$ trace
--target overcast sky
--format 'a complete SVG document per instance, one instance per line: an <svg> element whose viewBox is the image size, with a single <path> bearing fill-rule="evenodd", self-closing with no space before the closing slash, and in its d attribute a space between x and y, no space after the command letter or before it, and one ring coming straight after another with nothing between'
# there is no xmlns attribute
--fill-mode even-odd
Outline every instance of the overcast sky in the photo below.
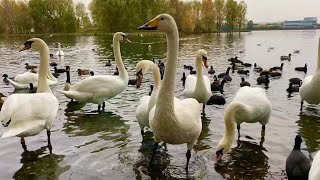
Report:
<svg viewBox="0 0 320 180"><path fill-rule="evenodd" d="M320 0L244 0L248 6L248 10L247 19L256 22L265 22L289 20L296 20L303 19L303 17L316 17L320 20ZM86 4L90 4L91 0L75 0L75 2L82 2ZM242 0L236 0L239 2Z"/></svg>

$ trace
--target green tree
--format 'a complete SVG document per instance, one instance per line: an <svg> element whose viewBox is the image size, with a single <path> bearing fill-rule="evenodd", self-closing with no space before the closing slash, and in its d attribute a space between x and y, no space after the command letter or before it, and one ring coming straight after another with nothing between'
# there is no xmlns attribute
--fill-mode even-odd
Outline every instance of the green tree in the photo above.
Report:
<svg viewBox="0 0 320 180"><path fill-rule="evenodd" d="M79 27L79 29L87 29L91 28L92 25L87 12L85 10L85 5L82 3L78 3L75 8L75 14L78 19Z"/></svg>
<svg viewBox="0 0 320 180"><path fill-rule="evenodd" d="M202 19L202 23L204 27L203 27L205 32L210 32L214 29L215 23L214 25L215 20L215 16L214 5L212 1L213 0L202 0Z"/></svg>
<svg viewBox="0 0 320 180"><path fill-rule="evenodd" d="M224 10L225 16L226 26L228 29L229 30L233 31L236 24L237 16L237 2L233 0L227 0L225 5Z"/></svg>
<svg viewBox="0 0 320 180"><path fill-rule="evenodd" d="M245 2L243 1L242 1L237 5L236 9L237 15L237 21L238 29L240 32L241 27L245 22L246 20L247 6Z"/></svg>
<svg viewBox="0 0 320 180"><path fill-rule="evenodd" d="M224 0L215 0L214 3L214 8L216 15L216 28L218 31L219 32L221 31L222 23L223 25L224 15Z"/></svg>

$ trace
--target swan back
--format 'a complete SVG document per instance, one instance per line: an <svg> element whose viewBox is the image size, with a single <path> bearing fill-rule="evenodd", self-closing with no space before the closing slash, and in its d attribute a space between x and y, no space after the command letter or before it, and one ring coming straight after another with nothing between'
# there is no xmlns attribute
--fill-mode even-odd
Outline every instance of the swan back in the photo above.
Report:
<svg viewBox="0 0 320 180"><path fill-rule="evenodd" d="M310 171L309 172L309 180L319 180L320 178L320 169L319 171L320 165L320 152L318 151L316 155L313 159L313 160Z"/></svg>

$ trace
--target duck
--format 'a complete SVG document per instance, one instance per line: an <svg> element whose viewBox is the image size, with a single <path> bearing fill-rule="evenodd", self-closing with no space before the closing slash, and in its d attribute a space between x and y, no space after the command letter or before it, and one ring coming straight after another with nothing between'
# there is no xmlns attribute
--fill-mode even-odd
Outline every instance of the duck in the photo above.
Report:
<svg viewBox="0 0 320 180"><path fill-rule="evenodd" d="M30 90L29 88L29 93L36 93L37 89L38 88L34 88L32 83L29 84Z"/></svg>
<svg viewBox="0 0 320 180"><path fill-rule="evenodd" d="M233 63L238 63L242 64L244 62L240 60L239 60L237 56L234 57L236 58L231 58L227 60L231 61L231 65Z"/></svg>
<svg viewBox="0 0 320 180"><path fill-rule="evenodd" d="M298 71L303 71L306 75L307 71L307 65L306 63L304 67L296 67L295 70Z"/></svg>
<svg viewBox="0 0 320 180"><path fill-rule="evenodd" d="M183 73L181 79L182 82L184 87L185 87L186 76L184 71Z"/></svg>
<svg viewBox="0 0 320 180"><path fill-rule="evenodd" d="M138 62L136 66L137 78L137 88L140 88L144 74L150 69L152 71L154 80L154 86L152 87L152 91L151 95L141 97L140 100L139 104L136 110L136 118L139 124L141 131L142 139L144 136L144 128L146 127L150 128L149 121L149 113L150 111L156 103L158 97L161 81L160 76L160 72L158 66L151 61L147 60L143 60Z"/></svg>
<svg viewBox="0 0 320 180"><path fill-rule="evenodd" d="M2 106L4 102L4 101L5 100L1 99L3 97L6 97L1 93L0 92L0 111L1 111Z"/></svg>
<svg viewBox="0 0 320 180"><path fill-rule="evenodd" d="M190 70L190 75L197 74L196 70Z"/></svg>
<svg viewBox="0 0 320 180"><path fill-rule="evenodd" d="M215 69L214 71L213 66L210 66L210 69L208 70L208 74L214 74L215 73Z"/></svg>
<svg viewBox="0 0 320 180"><path fill-rule="evenodd" d="M244 77L242 77L241 80L240 87L249 86L250 87L251 86L249 82L245 81Z"/></svg>
<svg viewBox="0 0 320 180"><path fill-rule="evenodd" d="M49 65L54 67L55 66L59 65L55 62L51 62Z"/></svg>
<svg viewBox="0 0 320 180"><path fill-rule="evenodd" d="M150 85L150 90L148 94L150 97L153 91L154 87L153 85L152 85Z"/></svg>
<svg viewBox="0 0 320 180"><path fill-rule="evenodd" d="M192 66L188 65L184 65L184 69L186 69L190 70L194 69Z"/></svg>
<svg viewBox="0 0 320 180"><path fill-rule="evenodd" d="M212 95L214 96L211 96L207 103L207 105L214 105L212 104L219 105L224 105L226 102L225 98L222 96L216 95Z"/></svg>
<svg viewBox="0 0 320 180"><path fill-rule="evenodd" d="M109 59L108 62L107 61L106 66L111 66L112 65Z"/></svg>
<svg viewBox="0 0 320 180"><path fill-rule="evenodd" d="M57 73L65 73L67 70L67 68L63 69L59 69L56 67L54 67L54 72ZM67 66L66 65L66 67L67 67Z"/></svg>
<svg viewBox="0 0 320 180"><path fill-rule="evenodd" d="M58 78L60 75L60 73L53 72L52 75L56 78Z"/></svg>
<svg viewBox="0 0 320 180"><path fill-rule="evenodd" d="M319 169L320 165L320 155L319 151L318 151L314 158L313 157L313 161L309 172L309 177L308 177L309 179L307 180L319 180L320 178L320 173Z"/></svg>
<svg viewBox="0 0 320 180"><path fill-rule="evenodd" d="M241 70L241 69L237 71L238 74L242 74L247 75L249 74L249 70Z"/></svg>
<svg viewBox="0 0 320 180"><path fill-rule="evenodd" d="M117 66L116 68L116 72L115 70L114 75L119 75L119 72Z"/></svg>
<svg viewBox="0 0 320 180"><path fill-rule="evenodd" d="M262 69L259 65L258 67L256 63L254 63L254 71L259 72L263 71L263 67Z"/></svg>
<svg viewBox="0 0 320 180"><path fill-rule="evenodd" d="M156 103L156 104L151 110L149 114L149 123L154 135L154 143L152 155L149 164L154 165L154 160L155 154L160 142L162 141L169 144L187 144L187 150L186 155L187 161L185 169L188 172L189 161L191 157L191 151L199 136L202 130L201 111L201 106L198 101L192 98L188 98L181 100L174 98L175 86L175 77L178 58L179 36L178 29L175 21L169 14L160 14L146 24L139 27L139 29L154 30L166 33L167 43L167 68L165 69L164 78L161 85Z"/></svg>
<svg viewBox="0 0 320 180"><path fill-rule="evenodd" d="M129 85L136 85L137 79L129 79L128 84Z"/></svg>
<svg viewBox="0 0 320 180"><path fill-rule="evenodd" d="M25 68L28 69L34 69L38 67L34 65L30 65L27 63L25 63Z"/></svg>
<svg viewBox="0 0 320 180"><path fill-rule="evenodd" d="M289 93L296 92L299 92L299 86L294 86L293 83L289 83L289 87L285 90Z"/></svg>
<svg viewBox="0 0 320 180"><path fill-rule="evenodd" d="M226 73L220 73L218 76L218 78L222 78L228 80L226 81L231 81L232 79L229 75L229 70L230 72L231 67L228 67L226 71ZM231 78L231 80L229 79Z"/></svg>
<svg viewBox="0 0 320 180"><path fill-rule="evenodd" d="M238 90L235 96L232 101L227 107L224 114L225 130L226 128L224 135L220 141L217 146L215 160L220 161L222 157L225 153L229 152L233 143L234 138L235 134L234 130L235 128L235 123L237 124L238 136L238 141L240 137L240 126L242 122L251 123L259 123L262 125L261 136L261 142L264 142L265 131L265 127L269 120L272 108L272 104L268 99L264 89L257 87L252 87L244 86Z"/></svg>
<svg viewBox="0 0 320 180"><path fill-rule="evenodd" d="M283 64L282 62L280 66L278 66L272 67L272 70L278 70L282 71L283 69L284 62Z"/></svg>
<svg viewBox="0 0 320 180"><path fill-rule="evenodd" d="M234 63L232 63L232 70L240 70L244 69L244 66L242 65L237 65Z"/></svg>
<svg viewBox="0 0 320 180"><path fill-rule="evenodd" d="M263 84L265 84L267 87L270 81L269 80L269 75L267 74L268 75L258 77L257 79L257 83L258 85Z"/></svg>
<svg viewBox="0 0 320 180"><path fill-rule="evenodd" d="M49 71L49 51L48 47L45 42L41 39L37 38L31 38L24 43L24 47L20 51L26 50L32 48L38 50L40 54L40 58L39 77L37 81L38 87L37 92L32 94L25 94L19 93L10 95L5 99L0 116L0 120L4 126L8 126L3 134L2 133L2 138L7 138L16 136L21 138L22 148L27 152L27 147L25 143L25 137L33 136L38 134L45 129L47 132L48 145L47 146L51 154L52 152L52 147L50 137L51 133L50 129L53 121L56 117L59 105L57 98L53 94L48 84L47 78L47 74Z"/></svg>
<svg viewBox="0 0 320 180"><path fill-rule="evenodd" d="M33 68L32 70L31 68L29 72L33 73L37 73L37 70Z"/></svg>
<svg viewBox="0 0 320 180"><path fill-rule="evenodd" d="M245 67L251 67L253 65L250 63L242 63L244 62L240 63Z"/></svg>
<svg viewBox="0 0 320 180"><path fill-rule="evenodd" d="M282 73L276 71L272 71L268 74L272 77L278 77L282 76Z"/></svg>
<svg viewBox="0 0 320 180"><path fill-rule="evenodd" d="M290 78L289 81L289 83L300 85L298 86L300 87L302 83L302 80L299 78Z"/></svg>
<svg viewBox="0 0 320 180"><path fill-rule="evenodd" d="M226 81L224 78L221 82L221 83L218 81L214 81L211 85L211 91L220 91L221 94L223 94L224 90L223 91L224 85L226 82Z"/></svg>
<svg viewBox="0 0 320 180"><path fill-rule="evenodd" d="M186 79L185 86L185 90L184 88L183 93L184 97L189 98L193 98L197 100L198 102L203 104L203 114L205 111L205 106L207 102L212 95L211 89L210 86L210 81L208 77L202 73L202 64L207 68L208 68L207 61L207 52L203 49L201 49L197 51L195 60L196 62L196 69L198 73L197 76L192 75L188 75Z"/></svg>
<svg viewBox="0 0 320 180"><path fill-rule="evenodd" d="M116 32L113 37L113 46L114 54L117 66L119 69L119 76L102 75L92 76L86 78L72 85L68 91L61 91L65 96L78 102L83 103L91 103L98 104L98 112L100 112L102 104L102 109L104 109L106 100L114 97L122 92L126 89L128 85L129 77L127 72L122 61L120 50L120 41L130 42L125 33L121 32Z"/></svg>
<svg viewBox="0 0 320 180"><path fill-rule="evenodd" d="M38 86L38 81L39 75L34 73L29 72L25 72L25 73L20 74L13 78L13 80L12 80L9 78L7 78L8 82L16 89L29 89L30 87L30 83L33 83L33 86L36 87ZM47 82L49 86L54 85L58 83L58 81L52 74L48 69L47 76Z"/></svg>
<svg viewBox="0 0 320 180"><path fill-rule="evenodd" d="M286 172L288 179L289 180L308 180L309 173L311 166L310 160L300 151L302 139L300 135L297 135L296 134L294 147L289 156L287 157L286 162Z"/></svg>
<svg viewBox="0 0 320 180"><path fill-rule="evenodd" d="M301 53L299 52L303 49L298 49L300 50L294 50L294 53Z"/></svg>
<svg viewBox="0 0 320 180"><path fill-rule="evenodd" d="M86 69L78 69L77 71L79 76L84 75L89 75L91 71L92 70Z"/></svg>
<svg viewBox="0 0 320 180"><path fill-rule="evenodd" d="M61 45L62 44L58 43L58 51L56 52L56 56L64 56L64 53L61 49Z"/></svg>
<svg viewBox="0 0 320 180"><path fill-rule="evenodd" d="M290 62L291 58L291 54L287 55L289 56L281 56L280 59L283 60L289 60Z"/></svg>
<svg viewBox="0 0 320 180"><path fill-rule="evenodd" d="M319 94L320 90L320 37L319 39L318 54L318 58L317 67L316 71L314 75L310 75L305 78L302 83L299 94L300 94L301 101L301 105L300 109L302 112L302 109L304 101L305 101L310 104L319 104L320 102L320 98Z"/></svg>

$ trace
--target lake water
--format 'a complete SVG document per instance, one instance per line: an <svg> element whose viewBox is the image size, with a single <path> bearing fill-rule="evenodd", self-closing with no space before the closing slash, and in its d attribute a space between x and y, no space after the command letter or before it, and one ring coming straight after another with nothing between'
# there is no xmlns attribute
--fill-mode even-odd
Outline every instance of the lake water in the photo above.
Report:
<svg viewBox="0 0 320 180"><path fill-rule="evenodd" d="M181 99L183 87L180 79L183 72L190 73L183 69L183 64L194 65L195 54L198 49L203 48L208 51L208 63L213 66L217 74L225 71L230 64L228 58L237 55L240 59L250 63L255 63L264 68L281 65L280 56L293 53L291 62L285 61L282 78L271 78L267 95L273 106L270 120L266 127L266 139L262 146L259 145L261 124L242 124L240 143L235 140L231 152L223 156L223 161L215 166L213 159L217 144L224 134L224 121L223 117L224 109L230 102L239 88L241 77L237 73L231 74L233 80L225 85L225 91L226 105L215 105L206 107L206 116L202 119L203 125L202 132L193 150L188 175L184 171L186 160L186 145L161 145L156 157L156 166L152 168L148 166L148 162L151 157L153 142L152 133L148 132L145 143L141 143L140 129L135 117L135 111L141 97L149 93L149 85L153 83L151 72L147 74L141 88L137 89L133 86L129 86L124 92L112 99L106 101L105 112L97 113L97 105L91 104L71 104L69 99L57 91L63 89L66 78L65 74L60 75L58 84L51 87L60 104L58 114L53 124L51 138L54 154L50 154L46 147L47 139L45 131L36 136L26 138L26 143L29 151L24 152L20 144L20 139L16 137L0 139L0 179L157 179L285 179L285 161L293 147L295 135L300 133L304 140L302 147L302 152L311 158L320 147L320 110L319 106L305 104L303 112L300 113L300 98L298 93L294 93L289 98L286 90L289 78L296 77L303 79L306 74L294 71L294 67L301 66L308 62L308 74L313 74L316 68L317 60L317 48L320 31L312 30L304 31L268 31L228 34L209 34L184 36L180 37L179 60L176 81L176 96ZM80 77L76 72L78 68L89 68L97 74L107 74L112 75L115 70L115 64L112 51L112 36L93 37L89 36L46 36L42 38L46 41L51 52L56 53L57 47L55 43L61 42L65 55L63 59L53 59L61 69L66 65L71 65L71 78L72 84L86 77ZM131 79L135 78L135 65L139 60L152 58L165 60L166 54L166 42L163 36L129 36L132 43L121 43L121 50L123 59ZM18 52L19 47L30 37L0 37L0 74L8 73L10 78L26 71L24 63L39 65L39 55L35 52ZM0 81L0 92L7 96L15 92L12 86ZM253 72L251 67L249 76L244 76L252 86L256 86L256 79L260 74ZM109 67L104 66L107 60L112 60L113 65ZM293 54L294 49L302 49L300 54ZM0 127L0 135L5 131L5 127ZM10 61L16 61L20 64L11 64ZM268 51L269 46L276 49ZM239 55L238 50L245 50ZM256 45L261 42L261 46ZM208 75L212 81L212 76Z"/></svg>

